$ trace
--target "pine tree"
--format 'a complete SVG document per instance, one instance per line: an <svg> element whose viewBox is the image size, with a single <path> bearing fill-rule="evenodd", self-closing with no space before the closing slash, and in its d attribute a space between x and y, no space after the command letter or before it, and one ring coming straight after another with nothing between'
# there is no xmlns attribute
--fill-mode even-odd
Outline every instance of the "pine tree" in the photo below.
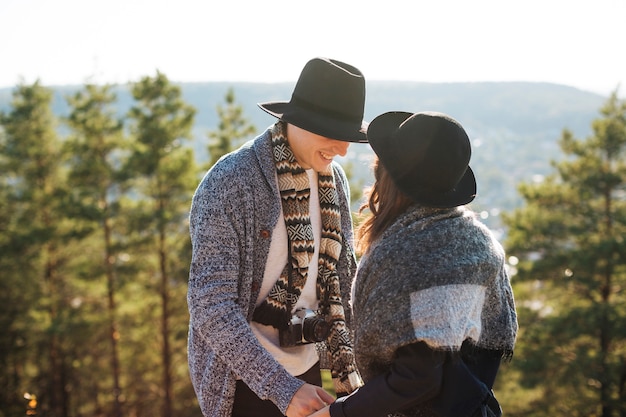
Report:
<svg viewBox="0 0 626 417"><path fill-rule="evenodd" d="M192 148L183 146L183 139L190 138L195 114L195 109L183 101L180 88L170 83L164 74L157 72L156 77L145 77L132 86L132 94L137 104L128 112L132 123L131 130L135 137L134 147L127 166L128 174L132 174L139 197L149 205L144 212L142 229L156 260L154 266L158 281L158 291L161 309L160 326L162 366L163 417L173 417L173 398L171 330L170 326L172 305L175 301L184 300L184 296L171 298L172 284L179 292L185 288L177 285L182 279L186 285L186 277L172 276L172 270L180 271L180 262L188 264L189 258L180 259L177 254L184 250L189 241L180 237L187 236L188 224L188 212L192 194L197 184ZM175 349L182 352L185 359L184 349Z"/></svg>
<svg viewBox="0 0 626 417"><path fill-rule="evenodd" d="M24 346L26 340L30 339L30 331L32 325L29 321L28 316L32 306L37 299L37 293L32 274L23 274L22 269L24 263L20 257L21 248L16 245L18 233L16 229L18 220L16 214L20 205L14 194L14 177L7 168L7 139L0 125L0 185L0 330L0 369L4 370L0 374L0 409L7 415L23 415L25 408L24 400L22 395L28 379L23 370L23 365L28 361L28 354Z"/></svg>
<svg viewBox="0 0 626 417"><path fill-rule="evenodd" d="M31 321L22 342L28 349L21 372L29 365L37 369L38 375L26 377L29 392L42 399L38 409L41 413L54 417L64 417L69 415L71 369L67 352L71 335L69 301L72 296L71 287L63 268L68 257L67 248L71 233L67 223L63 203L66 192L64 171L62 166L64 158L56 131L57 121L51 110L52 92L36 82L32 85L19 85L13 93L12 107L9 113L0 115L0 121L4 130L4 139L2 143L2 170L8 181L9 188L4 190L7 201L3 204L11 207L7 233L3 239L3 243L11 259L2 261L10 263L8 271L33 298L22 300L29 306L27 316L37 319Z"/></svg>
<svg viewBox="0 0 626 417"><path fill-rule="evenodd" d="M256 132L256 127L250 123L248 119L243 116L243 109L240 105L236 104L235 93L231 87L225 95L225 99L226 105L217 105L217 111L219 119L219 125L217 130L210 131L208 135L209 139L208 151L209 155L209 159L208 166L204 167L207 169L214 165L220 157L234 150L246 139L251 138Z"/></svg>
<svg viewBox="0 0 626 417"><path fill-rule="evenodd" d="M533 393L526 398L528 407L522 415L545 416L564 415L613 417L626 415L626 291L626 151L626 106L614 92L601 110L602 117L592 122L593 135L585 140L577 140L568 129L563 131L560 145L567 158L552 164L557 171L540 183L522 184L519 189L526 205L503 217L509 233L506 243L508 252L521 260L516 277L521 328L519 348L513 363L519 366L521 374L520 384Z"/></svg>
<svg viewBox="0 0 626 417"><path fill-rule="evenodd" d="M103 271L106 282L106 307L109 332L108 337L111 349L109 367L112 377L112 417L122 417L120 374L120 363L119 359L116 290L118 283L116 265L118 243L114 241L116 219L120 216L120 190L122 185L119 179L120 159L124 145L123 122L115 117L113 105L117 99L110 86L99 87L94 85L86 85L84 91L79 91L67 99L71 109L67 122L72 134L66 143L71 155L70 164L71 169L69 182L72 192L74 222L85 221L92 232L98 233L100 241L99 247L101 255L100 261L92 266L94 271Z"/></svg>

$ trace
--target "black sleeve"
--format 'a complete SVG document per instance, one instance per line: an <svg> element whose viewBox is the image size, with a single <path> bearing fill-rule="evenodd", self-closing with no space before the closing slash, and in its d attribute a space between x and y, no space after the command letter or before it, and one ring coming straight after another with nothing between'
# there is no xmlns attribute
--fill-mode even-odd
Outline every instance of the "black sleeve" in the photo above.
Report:
<svg viewBox="0 0 626 417"><path fill-rule="evenodd" d="M330 417L374 417L383 416L427 400L435 396L439 391L442 379L443 366L446 356L445 352L441 352L430 349L425 343L421 342L405 346L397 350L396 355L389 372L378 376L350 395L339 399L330 406Z"/></svg>

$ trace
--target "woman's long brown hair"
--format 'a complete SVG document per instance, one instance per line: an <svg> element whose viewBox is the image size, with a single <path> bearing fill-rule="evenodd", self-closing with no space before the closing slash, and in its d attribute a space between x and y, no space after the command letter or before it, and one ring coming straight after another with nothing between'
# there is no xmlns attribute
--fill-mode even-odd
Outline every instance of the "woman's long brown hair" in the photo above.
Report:
<svg viewBox="0 0 626 417"><path fill-rule="evenodd" d="M376 241L389 226L414 202L396 187L387 171L376 156L373 166L375 181L371 188L366 191L366 202L359 208L359 214L362 214L365 210L369 209L369 213L357 229L356 233L357 239L357 249L360 254L364 253L374 241Z"/></svg>

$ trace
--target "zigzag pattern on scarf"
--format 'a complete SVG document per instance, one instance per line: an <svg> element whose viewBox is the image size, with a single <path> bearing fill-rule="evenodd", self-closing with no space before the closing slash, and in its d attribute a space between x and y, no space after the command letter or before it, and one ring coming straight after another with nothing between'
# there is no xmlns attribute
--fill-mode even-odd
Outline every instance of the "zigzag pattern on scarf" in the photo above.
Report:
<svg viewBox="0 0 626 417"><path fill-rule="evenodd" d="M272 127L272 143L285 224L287 229L289 249L289 259L278 280L272 288L268 296L255 310L253 316L253 321L283 329L290 317L287 306L297 303L305 284L308 274L308 266L314 251L313 233L309 215L310 187L307 172L298 164L288 143L285 133L286 125L280 121ZM363 384L355 364L351 338L345 323L345 318L336 266L342 250L341 215L333 171L329 166L328 171L318 173L318 192L322 224L318 268L318 276L316 285L322 311L331 325L330 335L326 341L331 364L331 372L336 394L348 394ZM289 278L293 284L289 287Z"/></svg>

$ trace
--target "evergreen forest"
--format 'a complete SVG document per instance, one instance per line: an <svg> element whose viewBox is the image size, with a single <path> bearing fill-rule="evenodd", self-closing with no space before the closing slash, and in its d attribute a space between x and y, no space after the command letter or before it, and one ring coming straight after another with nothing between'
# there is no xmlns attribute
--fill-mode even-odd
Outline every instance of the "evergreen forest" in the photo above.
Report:
<svg viewBox="0 0 626 417"><path fill-rule="evenodd" d="M187 370L186 346L188 323L186 293L190 256L188 219L191 197L201 177L218 159L268 127L274 120L255 106L257 102L289 99L292 84L176 84L159 72L126 85L45 86L37 82L0 90L0 372L0 416L93 417L201 417ZM441 84L374 82L368 84L366 119L389 110L439 110L452 115L466 127L474 145L471 164L478 178L478 196L472 207L504 243L517 304L520 327L515 355L502 366L494 391L508 417L626 417L626 137L626 103L616 91L606 97L559 85L530 83L461 83ZM371 184L371 151L367 145L353 144L348 155L340 159L350 178L355 219L364 188Z"/></svg>

